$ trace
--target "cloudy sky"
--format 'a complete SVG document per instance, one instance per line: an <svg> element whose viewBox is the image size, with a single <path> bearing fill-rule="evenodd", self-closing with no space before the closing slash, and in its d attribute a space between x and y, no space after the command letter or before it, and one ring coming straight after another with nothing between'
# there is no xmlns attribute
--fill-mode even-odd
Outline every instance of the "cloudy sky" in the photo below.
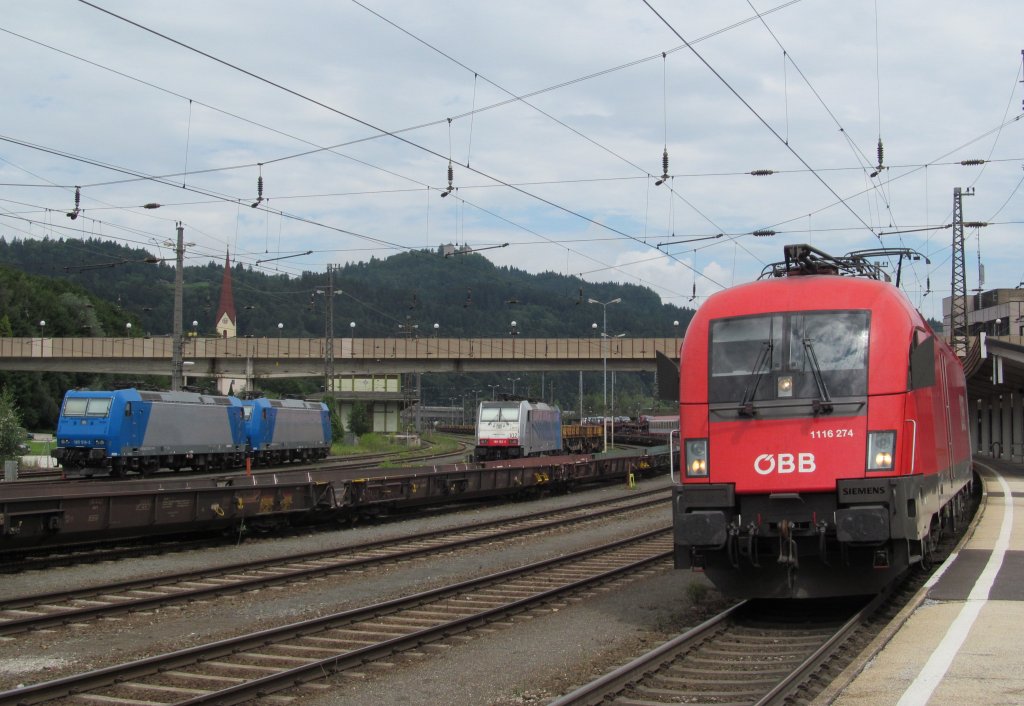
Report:
<svg viewBox="0 0 1024 706"><path fill-rule="evenodd" d="M395 0L159 2L43 0L6 3L0 22L0 57L6 70L0 123L0 236L16 237L110 238L172 257L164 244L183 222L190 264L224 258L288 275L450 242L478 249L497 264L650 286L666 301L693 307L714 290L755 279L765 265L780 259L783 243L806 242L833 254L884 246L913 248L927 256L904 273L904 289L925 314L941 318L940 299L950 293L953 188L975 189L964 201L964 219L991 225L966 229L968 289L978 288L978 260L985 265L985 288L1014 287L1024 279L1024 170L1023 2L1012 0L969 3L940 0L671 0L522 1L425 3ZM81 187L78 218L71 220L77 186ZM659 186L666 147L669 178Z"/></svg>

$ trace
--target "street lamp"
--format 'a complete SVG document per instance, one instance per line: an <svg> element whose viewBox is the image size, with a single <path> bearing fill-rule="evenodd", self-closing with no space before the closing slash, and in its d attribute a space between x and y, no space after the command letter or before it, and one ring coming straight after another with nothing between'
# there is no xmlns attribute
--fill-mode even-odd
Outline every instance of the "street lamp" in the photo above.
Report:
<svg viewBox="0 0 1024 706"><path fill-rule="evenodd" d="M601 346L602 351L603 369L603 384L604 388L603 395L604 408L603 413L604 445L604 450L607 451L607 417L608 409L607 386L607 351L603 340ZM607 306L612 304L621 303L621 298L616 298L606 302L601 302L592 298L588 298L588 303L601 305L603 313L601 334L602 338L607 338Z"/></svg>
<svg viewBox="0 0 1024 706"><path fill-rule="evenodd" d="M279 333L279 341L281 338L284 324L280 321L277 325L277 326Z"/></svg>
<svg viewBox="0 0 1024 706"><path fill-rule="evenodd" d="M472 418L474 425L476 424L479 407L479 394L483 390L475 389L471 391L474 395L474 405Z"/></svg>
<svg viewBox="0 0 1024 706"><path fill-rule="evenodd" d="M495 401L495 390L501 387L501 385L499 384L488 384L487 387L489 387L491 391L491 401Z"/></svg>
<svg viewBox="0 0 1024 706"><path fill-rule="evenodd" d="M439 323L435 322L433 325L433 330L435 339L437 336L438 338L439 330Z"/></svg>
<svg viewBox="0 0 1024 706"><path fill-rule="evenodd" d="M508 378L506 379L512 383L512 389L511 393L514 398L515 394L515 386L517 381L521 380L520 376L515 378Z"/></svg>
<svg viewBox="0 0 1024 706"><path fill-rule="evenodd" d="M132 326L131 322L127 322L125 325L126 331L126 337L130 338L131 336L131 330Z"/></svg>

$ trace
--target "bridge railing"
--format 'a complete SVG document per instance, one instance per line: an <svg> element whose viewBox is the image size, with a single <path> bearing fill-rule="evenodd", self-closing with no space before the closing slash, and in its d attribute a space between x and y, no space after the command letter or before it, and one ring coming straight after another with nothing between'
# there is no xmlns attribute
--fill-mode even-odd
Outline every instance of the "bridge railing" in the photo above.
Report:
<svg viewBox="0 0 1024 706"><path fill-rule="evenodd" d="M334 338L333 354L336 359L382 360L387 359L591 359L653 359L658 350L673 358L678 354L678 338L633 338L611 339L587 338L425 338ZM172 354L172 337L164 337L0 338L0 358L128 358L169 359ZM322 338L223 338L185 337L182 347L182 358L325 358L327 342Z"/></svg>

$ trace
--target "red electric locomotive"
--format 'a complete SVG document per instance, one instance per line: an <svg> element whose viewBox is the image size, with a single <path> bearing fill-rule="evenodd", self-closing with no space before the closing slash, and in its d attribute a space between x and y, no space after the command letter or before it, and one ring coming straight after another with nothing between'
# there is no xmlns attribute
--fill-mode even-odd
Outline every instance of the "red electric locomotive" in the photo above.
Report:
<svg viewBox="0 0 1024 706"><path fill-rule="evenodd" d="M725 594L746 597L814 597L875 593L911 565L928 561L938 535L963 514L971 480L971 449L965 381L960 361L898 288L862 253L835 258L805 244L785 246L786 261L768 266L759 281L711 295L690 323L681 350L680 423L681 469L673 495L675 567L702 570ZM884 251L901 259L911 251Z"/></svg>

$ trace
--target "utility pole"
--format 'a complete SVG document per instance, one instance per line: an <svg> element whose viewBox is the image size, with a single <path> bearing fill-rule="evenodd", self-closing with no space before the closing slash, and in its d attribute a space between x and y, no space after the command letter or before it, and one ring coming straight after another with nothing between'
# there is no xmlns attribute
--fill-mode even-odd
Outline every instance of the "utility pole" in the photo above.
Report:
<svg viewBox="0 0 1024 706"><path fill-rule="evenodd" d="M333 278L334 266L329 264L327 268L328 281L326 292L325 352L324 383L324 398L328 396L332 389L334 377L334 361L333 300L334 293Z"/></svg>
<svg viewBox="0 0 1024 706"><path fill-rule="evenodd" d="M177 222L176 261L172 334L172 358L171 391L181 391L183 383L182 331L183 287L183 261L184 247L182 222Z"/></svg>

